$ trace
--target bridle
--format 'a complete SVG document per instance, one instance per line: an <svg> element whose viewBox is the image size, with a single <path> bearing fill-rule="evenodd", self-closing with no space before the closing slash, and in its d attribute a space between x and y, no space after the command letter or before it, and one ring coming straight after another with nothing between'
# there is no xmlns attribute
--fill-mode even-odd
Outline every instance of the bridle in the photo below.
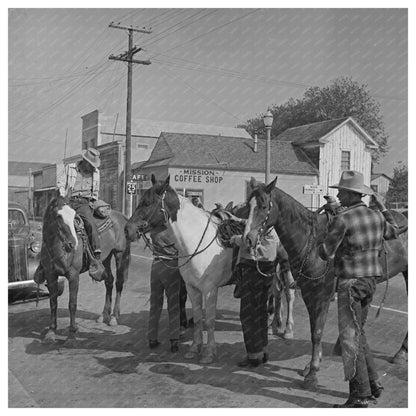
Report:
<svg viewBox="0 0 416 416"><path fill-rule="evenodd" d="M301 277L310 280L318 280L326 276L330 268L330 260L326 261L325 271L319 276L310 276L304 273L303 270L309 259L309 257L313 249L313 244L316 239L315 228L312 219L311 231L304 246L300 252L303 253L306 249L306 254L303 256L301 264L297 273L298 279L297 277L296 281ZM262 222L259 228L257 236L256 243L254 250L255 256L257 257L257 248L261 240L268 230L267 223L269 220L271 212L273 205L271 198L268 205L268 211L265 218ZM257 258L256 259L256 263L257 271L264 276L269 276L260 271Z"/></svg>
<svg viewBox="0 0 416 416"><path fill-rule="evenodd" d="M205 236L212 218L212 214L211 211L206 225L200 240L195 250L192 254L183 256L176 255L176 256L165 256L156 255L154 247L151 243L149 239L140 227L138 225L136 232L138 238L142 237L145 244L151 251L153 255L157 257L164 262L166 267L173 269L179 269L184 266L188 263L197 255L202 253L208 249L214 242L218 236L218 228L214 237L204 248L200 249L200 247ZM169 213L166 207L165 200L167 190L164 190L161 196L161 202L160 211L162 212L164 219L164 225L168 224L170 217ZM180 265L173 267L167 264L166 261L178 260L180 259L186 259L186 261ZM149 224L149 222L157 212L157 209L154 209L146 222Z"/></svg>

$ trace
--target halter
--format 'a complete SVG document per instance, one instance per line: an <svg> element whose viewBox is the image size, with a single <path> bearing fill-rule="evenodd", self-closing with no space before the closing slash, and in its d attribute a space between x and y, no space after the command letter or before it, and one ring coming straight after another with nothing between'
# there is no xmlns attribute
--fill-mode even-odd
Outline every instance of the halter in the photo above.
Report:
<svg viewBox="0 0 416 416"><path fill-rule="evenodd" d="M311 231L305 244L301 251L302 253L306 249L306 255L303 257L302 262L297 273L298 277L295 281L296 283L300 276L301 276L309 280L318 280L325 277L328 272L330 268L330 261L326 261L326 266L324 271L321 275L317 276L309 276L302 272L308 260L313 248L313 241L316 237L314 230L313 222L311 225ZM264 230L267 229L266 225L269 219L271 211L273 205L271 199L269 202L269 209L267 214L260 226L257 238L255 249L255 253L257 253L257 248L263 235ZM257 257L256 262L257 271L264 276L268 276L259 269Z"/></svg>
<svg viewBox="0 0 416 416"><path fill-rule="evenodd" d="M258 273L265 277L273 276L274 274L275 273L267 274L261 271L259 265L259 261L257 257L257 248L259 245L262 237L266 235L268 233L264 230L268 231L266 225L269 219L271 211L271 209L273 205L271 200L270 198L269 205L267 215L261 224L257 235L256 244L254 248L254 254L256 266Z"/></svg>
<svg viewBox="0 0 416 416"><path fill-rule="evenodd" d="M209 248L218 237L218 230L217 230L213 239L209 243L209 244L202 249L199 250L212 218L212 213L210 213L208 220L203 233L199 242L195 250L192 254L184 256L162 256L158 255L162 262L163 260L169 261L183 259L187 259L184 263L175 267L170 266L165 263L165 266L172 269L178 269L184 266L193 259L196 255L200 254ZM165 190L161 196L161 211L164 217L164 224L167 224L170 217L165 205L165 198L167 190ZM138 238L142 237L144 241L146 246L150 249L153 255L156 254L152 244L150 242L148 237L144 233L137 229ZM155 209L152 214L149 218L149 221L156 211Z"/></svg>

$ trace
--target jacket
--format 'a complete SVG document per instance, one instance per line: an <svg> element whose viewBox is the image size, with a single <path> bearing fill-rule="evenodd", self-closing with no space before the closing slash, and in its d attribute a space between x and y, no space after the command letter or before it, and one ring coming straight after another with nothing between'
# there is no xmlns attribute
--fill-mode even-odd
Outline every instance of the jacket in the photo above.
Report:
<svg viewBox="0 0 416 416"><path fill-rule="evenodd" d="M347 278L374 277L382 275L382 267L379 261L379 255L383 243L383 239L389 239L396 238L397 227L390 213L386 211L383 213L370 209L362 202L345 209L335 216L334 221L331 226L325 241L318 246L318 251L321 258L325 260L335 258L334 262L335 266L335 275L340 278Z"/></svg>

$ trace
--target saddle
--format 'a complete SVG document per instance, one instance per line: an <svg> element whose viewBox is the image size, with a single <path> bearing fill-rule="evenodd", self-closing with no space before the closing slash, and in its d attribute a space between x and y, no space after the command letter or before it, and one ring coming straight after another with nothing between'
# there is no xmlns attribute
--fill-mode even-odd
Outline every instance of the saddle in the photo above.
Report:
<svg viewBox="0 0 416 416"><path fill-rule="evenodd" d="M231 267L232 273L229 280L224 286L236 283L239 277L240 269L235 266L238 257L239 247L235 247L231 245L230 240L233 235L239 235L243 234L245 226L240 220L240 219L231 213L230 210L232 207L232 201L225 208L220 204L216 202L216 208L210 214L219 220L218 229L218 239L224 248L233 248L232 263Z"/></svg>

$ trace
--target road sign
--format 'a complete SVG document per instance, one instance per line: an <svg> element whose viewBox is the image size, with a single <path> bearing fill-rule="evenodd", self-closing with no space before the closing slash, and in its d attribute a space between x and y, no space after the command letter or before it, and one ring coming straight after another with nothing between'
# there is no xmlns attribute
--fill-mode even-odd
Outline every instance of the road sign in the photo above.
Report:
<svg viewBox="0 0 416 416"><path fill-rule="evenodd" d="M324 194L324 191L322 186L320 185L310 185L308 184L303 186L303 193L306 194L312 194L310 195L319 194Z"/></svg>
<svg viewBox="0 0 416 416"><path fill-rule="evenodd" d="M134 182L127 182L127 194L130 194L131 195L136 193L136 183Z"/></svg>
<svg viewBox="0 0 416 416"><path fill-rule="evenodd" d="M137 183L136 181L137 187L137 189L148 189L152 187L152 182L150 181L138 181Z"/></svg>

